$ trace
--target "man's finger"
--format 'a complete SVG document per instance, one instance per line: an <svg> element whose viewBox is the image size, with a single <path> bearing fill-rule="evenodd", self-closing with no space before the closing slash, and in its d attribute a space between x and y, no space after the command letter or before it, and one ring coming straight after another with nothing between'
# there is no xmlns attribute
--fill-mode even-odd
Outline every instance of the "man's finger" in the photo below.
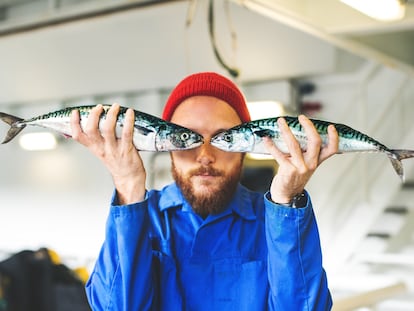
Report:
<svg viewBox="0 0 414 311"><path fill-rule="evenodd" d="M103 111L103 106L99 104L90 111L86 125L84 127L84 132L88 137L96 139L100 137L101 137L101 135L99 129L99 123L101 115Z"/></svg>
<svg viewBox="0 0 414 311"><path fill-rule="evenodd" d="M83 135L80 125L80 115L78 110L73 110L71 113L70 123L71 127L72 138L76 140L78 140L80 137L82 133Z"/></svg>
<svg viewBox="0 0 414 311"><path fill-rule="evenodd" d="M281 133L281 137L287 148L289 153L293 159L298 159L302 158L302 151L299 143L289 127L285 119L284 118L280 118L277 120L279 129Z"/></svg>
<svg viewBox="0 0 414 311"><path fill-rule="evenodd" d="M135 121L135 114L133 109L129 108L126 112L125 116L125 120L122 132L122 137L121 141L122 145L122 148L126 150L130 149L131 145L133 142L134 123Z"/></svg>
<svg viewBox="0 0 414 311"><path fill-rule="evenodd" d="M319 158L321 150L322 142L321 136L316 129L314 125L310 119L303 115L301 115L297 118L302 126L306 136L307 142L307 146L306 151L304 154L304 158L306 162L309 167L316 168L319 163Z"/></svg>
<svg viewBox="0 0 414 311"><path fill-rule="evenodd" d="M266 149L270 154L278 163L280 165L285 162L285 163L288 162L286 154L279 150L272 140L271 138L266 136L262 138Z"/></svg>
<svg viewBox="0 0 414 311"><path fill-rule="evenodd" d="M101 127L101 132L106 141L111 143L115 143L116 140L115 129L120 108L119 104L114 103L111 107L106 113L106 117Z"/></svg>
<svg viewBox="0 0 414 311"><path fill-rule="evenodd" d="M329 125L328 130L328 141L327 145L322 148L320 153L319 160L320 164L322 162L331 156L337 153L338 153L339 142L339 138L338 133L334 125Z"/></svg>

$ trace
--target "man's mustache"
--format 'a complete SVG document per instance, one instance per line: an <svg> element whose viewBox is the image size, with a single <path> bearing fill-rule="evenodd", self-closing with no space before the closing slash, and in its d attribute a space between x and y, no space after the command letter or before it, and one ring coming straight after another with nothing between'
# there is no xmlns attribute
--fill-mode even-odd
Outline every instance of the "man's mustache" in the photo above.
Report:
<svg viewBox="0 0 414 311"><path fill-rule="evenodd" d="M218 176L222 176L223 174L221 170L216 169L212 167L200 167L190 171L189 174L191 176L203 175Z"/></svg>

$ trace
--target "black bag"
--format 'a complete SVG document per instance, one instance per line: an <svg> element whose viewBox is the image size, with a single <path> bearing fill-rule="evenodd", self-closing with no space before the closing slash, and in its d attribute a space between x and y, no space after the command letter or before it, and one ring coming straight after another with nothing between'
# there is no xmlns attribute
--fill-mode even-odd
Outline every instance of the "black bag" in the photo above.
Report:
<svg viewBox="0 0 414 311"><path fill-rule="evenodd" d="M62 264L53 264L49 255L47 249L43 248L37 251L24 250L1 262L0 263L0 311L67 311L71 310L84 311L89 311L91 310L87 301L84 285L80 279L78 279L74 272Z"/></svg>

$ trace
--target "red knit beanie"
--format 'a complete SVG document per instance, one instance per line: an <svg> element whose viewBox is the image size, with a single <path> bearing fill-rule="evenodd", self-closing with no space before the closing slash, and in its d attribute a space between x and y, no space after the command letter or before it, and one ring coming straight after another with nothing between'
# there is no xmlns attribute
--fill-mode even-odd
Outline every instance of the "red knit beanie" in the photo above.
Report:
<svg viewBox="0 0 414 311"><path fill-rule="evenodd" d="M171 93L164 108L162 119L170 121L173 114L178 105L182 103L186 99L193 96L210 96L218 98L229 104L238 114L242 122L247 122L251 120L249 112L243 95L237 86L230 80L225 77L213 72L203 72L199 73L193 74L183 79L174 89Z"/></svg>

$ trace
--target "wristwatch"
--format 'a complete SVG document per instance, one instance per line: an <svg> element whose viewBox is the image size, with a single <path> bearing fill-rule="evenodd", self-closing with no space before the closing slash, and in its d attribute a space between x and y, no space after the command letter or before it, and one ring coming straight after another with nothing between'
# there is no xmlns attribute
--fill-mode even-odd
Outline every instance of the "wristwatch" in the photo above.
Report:
<svg viewBox="0 0 414 311"><path fill-rule="evenodd" d="M306 191L301 192L301 193L294 195L290 201L291 202L285 203L280 203L274 202L276 203L280 205L281 205L293 208L302 208L306 206L307 204L307 198L305 192Z"/></svg>
<svg viewBox="0 0 414 311"><path fill-rule="evenodd" d="M307 198L304 191L301 193L297 194L294 196L293 197L289 203L289 207L290 206L293 208L302 208L306 206L307 204Z"/></svg>

